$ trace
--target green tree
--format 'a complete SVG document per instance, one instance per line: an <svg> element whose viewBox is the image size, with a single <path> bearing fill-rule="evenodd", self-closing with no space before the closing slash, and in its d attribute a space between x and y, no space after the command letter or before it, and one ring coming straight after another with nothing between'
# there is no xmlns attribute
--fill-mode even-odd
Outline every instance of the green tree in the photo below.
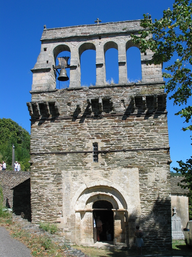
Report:
<svg viewBox="0 0 192 257"><path fill-rule="evenodd" d="M148 15L144 15L144 18L140 24L143 29L138 35L132 35L134 42L140 46L140 50L144 53L149 49L153 51L153 55L148 64L160 64L166 62L171 61L171 64L168 64L163 75L166 79L165 90L169 95L169 99L173 99L175 104L181 106L184 104L187 105L175 114L185 118L186 123L190 122L192 115L192 106L188 105L188 101L192 94L192 74L191 70L192 60L192 0L175 0L172 10L169 8L163 12L163 16L161 19L153 21ZM190 124L182 130L192 130L192 125Z"/></svg>
<svg viewBox="0 0 192 257"><path fill-rule="evenodd" d="M179 167L180 168L174 168L175 171L183 176L183 178L179 184L182 188L188 188L190 189L189 198L189 207L190 205L189 212L189 216L191 220L192 218L192 155L191 158L186 161L186 163L185 163L182 161L178 161Z"/></svg>
<svg viewBox="0 0 192 257"><path fill-rule="evenodd" d="M158 64L165 63L166 66L163 75L165 79L165 92L169 95L169 99L173 99L175 105L182 107L176 114L181 116L187 124L183 127L183 131L192 130L191 120L192 116L192 106L188 103L191 101L192 91L192 71L191 67L192 63L192 0L175 0L172 10L169 8L163 11L163 16L160 20L155 19L154 23L149 15L144 15L144 18L140 24L143 29L139 34L132 35L133 41L140 46L141 53L146 53L147 50L151 50L153 53L152 57L148 64ZM190 207L190 215L192 219L192 157L185 162L178 161L180 168L173 168L178 173L185 177L184 178L181 183L181 187L188 187L190 191L189 195Z"/></svg>
<svg viewBox="0 0 192 257"><path fill-rule="evenodd" d="M29 133L15 122L10 119L8 119L2 118L4 119L0 119L0 163L4 160L7 164L7 169L11 169L12 161L12 147L14 144L15 148L15 160L17 160L21 165L21 169L25 171L30 169L30 163L29 165L30 155L30 137Z"/></svg>

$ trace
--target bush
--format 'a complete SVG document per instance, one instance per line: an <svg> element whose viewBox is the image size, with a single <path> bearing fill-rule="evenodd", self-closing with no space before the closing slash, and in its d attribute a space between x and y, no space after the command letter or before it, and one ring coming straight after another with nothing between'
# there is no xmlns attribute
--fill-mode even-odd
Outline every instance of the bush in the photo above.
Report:
<svg viewBox="0 0 192 257"><path fill-rule="evenodd" d="M53 248L53 244L50 238L45 237L44 239L44 236L41 240L41 244L42 246L45 250L49 250L49 249Z"/></svg>
<svg viewBox="0 0 192 257"><path fill-rule="evenodd" d="M0 217L1 217L5 218L10 216L10 213L9 213L7 208L4 207L3 202L3 191L1 185L0 187Z"/></svg>
<svg viewBox="0 0 192 257"><path fill-rule="evenodd" d="M55 234L57 231L57 226L54 224L47 223L43 223L41 222L39 226L39 227L45 231L49 232L51 234Z"/></svg>

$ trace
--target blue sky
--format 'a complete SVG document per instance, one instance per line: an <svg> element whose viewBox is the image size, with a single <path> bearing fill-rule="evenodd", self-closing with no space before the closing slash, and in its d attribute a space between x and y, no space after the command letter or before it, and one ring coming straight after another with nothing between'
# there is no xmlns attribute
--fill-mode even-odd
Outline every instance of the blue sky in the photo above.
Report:
<svg viewBox="0 0 192 257"><path fill-rule="evenodd" d="M143 14L150 13L153 19L162 17L163 9L172 8L174 0L138 0L134 1L126 0L121 0L117 1L113 0L75 0L71 1L29 0L20 0L16 1L10 0L0 2L0 32L1 36L0 45L1 49L0 68L0 118L10 118L16 122L30 133L30 118L26 103L31 101L31 97L30 93L32 82L32 74L30 70L34 67L39 54L41 45L40 40L43 30L44 24L49 28L71 26L75 25L92 24L98 18L104 23L128 20L143 19ZM180 117L173 115L179 109L169 100L167 106L168 114L168 118L169 138L171 150L171 158L173 162L170 166L176 166L176 160L185 160L191 156L191 147L190 132L182 132L183 122Z"/></svg>

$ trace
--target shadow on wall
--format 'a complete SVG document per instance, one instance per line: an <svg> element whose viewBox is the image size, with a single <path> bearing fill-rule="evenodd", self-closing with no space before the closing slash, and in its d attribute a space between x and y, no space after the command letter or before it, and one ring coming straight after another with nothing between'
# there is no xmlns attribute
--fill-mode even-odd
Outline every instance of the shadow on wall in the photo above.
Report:
<svg viewBox="0 0 192 257"><path fill-rule="evenodd" d="M13 212L17 215L21 215L21 217L28 220L29 221L31 221L31 211L30 192L30 179L28 179L11 189L13 190Z"/></svg>
<svg viewBox="0 0 192 257"><path fill-rule="evenodd" d="M171 250L172 246L171 229L171 204L170 199L161 199L158 197L154 204L152 211L151 211L144 217L141 215L139 219L135 215L131 215L128 220L134 221L138 220L139 221L133 224L138 225L139 225L141 229L143 232L143 237L145 245L146 248L150 250L156 248L154 249L160 250L161 248L162 247L166 249ZM147 211L146 208L145 211Z"/></svg>
<svg viewBox="0 0 192 257"><path fill-rule="evenodd" d="M170 250L172 246L171 231L171 204L170 199L161 199L158 197L153 206L152 210L150 210L150 199L143 209L145 212L145 216L142 215L139 217L133 214L128 219L129 232L133 237L135 230L135 226L138 224L143 232L143 235L145 246L148 250L153 249L162 250L162 246L165 249ZM24 180L24 182L13 188L13 211L16 215L20 215L29 221L31 221L31 214L30 191L30 179ZM149 208L149 211L147 215L147 208Z"/></svg>

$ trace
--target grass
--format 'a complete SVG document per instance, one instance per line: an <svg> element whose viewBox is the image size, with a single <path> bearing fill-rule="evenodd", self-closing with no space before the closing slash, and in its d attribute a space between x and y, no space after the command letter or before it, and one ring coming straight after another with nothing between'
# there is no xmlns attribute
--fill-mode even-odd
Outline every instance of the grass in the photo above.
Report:
<svg viewBox="0 0 192 257"><path fill-rule="evenodd" d="M13 222L11 216L8 220L2 217L0 217L0 225L5 227L8 230L12 237L18 240L27 246L31 251L32 256L41 256L39 257L48 256L52 257L54 256L61 257L66 256L63 250L67 247L65 245L61 246L55 242L51 241L51 236L40 236L29 232L21 228L20 224Z"/></svg>
<svg viewBox="0 0 192 257"><path fill-rule="evenodd" d="M138 256L137 250L136 249L124 250L120 250L116 249L112 250L96 249L95 248L79 246L75 246L75 248L80 250L90 257L108 257L106 256L113 257L119 257L134 256ZM186 245L184 241L185 240L173 240L172 243L172 250L168 251L168 252L157 250L149 250L145 248L143 248L143 255L146 255L155 256L158 254L162 256L168 255L181 256L181 255L188 256L192 256L192 250L188 247Z"/></svg>
<svg viewBox="0 0 192 257"><path fill-rule="evenodd" d="M88 256L91 257L101 257L112 256L116 257L117 255L117 257L122 256L129 256L128 251L116 250L111 251L113 250L100 249L91 247L77 246L75 246L75 248L80 250Z"/></svg>
<svg viewBox="0 0 192 257"><path fill-rule="evenodd" d="M51 234L55 234L57 231L57 226L55 224L45 223L41 222L39 226L39 227L45 231L49 232Z"/></svg>
<svg viewBox="0 0 192 257"><path fill-rule="evenodd" d="M8 210L8 209L4 207L3 202L3 190L1 184L0 187L0 217L7 218L9 218L11 215Z"/></svg>
<svg viewBox="0 0 192 257"><path fill-rule="evenodd" d="M27 246L31 251L32 256L48 256L52 257L56 256L59 257L63 257L67 255L63 251L68 248L67 245L60 245L56 243L51 240L51 232L49 236L40 236L27 231L23 229L19 223L12 221L12 218L9 214L9 217L0 217L0 226L3 226L10 232L11 236L18 240ZM73 246L73 248L80 250L88 256L91 257L118 257L133 256L137 256L137 252L136 249L126 250L116 250L118 249L110 250L100 249L91 247ZM173 240L172 250L168 252L153 251L149 251L148 249L143 248L143 254L145 255L149 254L153 256L156 254L171 255L171 254L175 256L182 255L192 256L192 250L186 246L184 240ZM46 225L46 229L50 228Z"/></svg>
<svg viewBox="0 0 192 257"><path fill-rule="evenodd" d="M185 241L183 240L173 240L172 243L172 251L175 253L185 254L191 256L192 256L192 246L191 248L187 246L186 245Z"/></svg>

